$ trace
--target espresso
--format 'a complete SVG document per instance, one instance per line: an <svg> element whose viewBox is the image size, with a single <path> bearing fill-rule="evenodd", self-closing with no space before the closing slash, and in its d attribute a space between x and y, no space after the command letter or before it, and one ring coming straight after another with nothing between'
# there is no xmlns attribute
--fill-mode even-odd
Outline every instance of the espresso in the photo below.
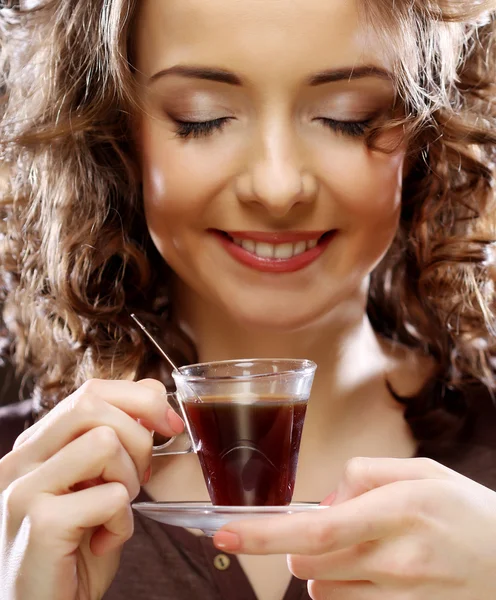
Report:
<svg viewBox="0 0 496 600"><path fill-rule="evenodd" d="M259 506L286 505L291 502L294 486L299 449L307 402L289 397L259 397L255 399L241 396L235 399L220 397L202 397L203 402L185 402L184 406L190 423L199 458L212 503L218 505Z"/></svg>

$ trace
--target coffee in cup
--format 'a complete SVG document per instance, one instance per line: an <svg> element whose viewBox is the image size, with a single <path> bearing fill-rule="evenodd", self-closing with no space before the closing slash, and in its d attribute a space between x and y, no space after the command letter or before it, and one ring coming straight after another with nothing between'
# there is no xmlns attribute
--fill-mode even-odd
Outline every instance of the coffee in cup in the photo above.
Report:
<svg viewBox="0 0 496 600"><path fill-rule="evenodd" d="M173 375L176 385L176 393L169 396L169 402L176 405L186 425L186 433L159 447L154 447L153 456L193 451L197 454L212 503L221 506L266 506L289 505L293 495L299 449L305 416L316 366L313 362L306 360L282 359L254 359L250 360L222 361L185 366ZM186 448L178 449L186 440Z"/></svg>

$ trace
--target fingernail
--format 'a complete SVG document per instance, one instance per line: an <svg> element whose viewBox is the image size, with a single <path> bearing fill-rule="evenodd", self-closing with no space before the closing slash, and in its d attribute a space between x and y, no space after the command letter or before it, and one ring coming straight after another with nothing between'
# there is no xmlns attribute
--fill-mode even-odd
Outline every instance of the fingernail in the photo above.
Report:
<svg viewBox="0 0 496 600"><path fill-rule="evenodd" d="M145 473L143 477L143 484L147 484L149 482L151 475L151 465L150 465L145 472Z"/></svg>
<svg viewBox="0 0 496 600"><path fill-rule="evenodd" d="M184 428L184 424L182 419L177 415L173 409L168 408L166 417L169 425L171 429L174 434L179 434L183 432Z"/></svg>
<svg viewBox="0 0 496 600"><path fill-rule="evenodd" d="M221 531L216 533L214 537L214 544L218 549L227 551L231 552L235 552L241 548L241 541L238 535L234 533L226 531Z"/></svg>
<svg viewBox="0 0 496 600"><path fill-rule="evenodd" d="M334 491L324 499L321 503L322 506L331 506L334 502L337 496L337 491Z"/></svg>

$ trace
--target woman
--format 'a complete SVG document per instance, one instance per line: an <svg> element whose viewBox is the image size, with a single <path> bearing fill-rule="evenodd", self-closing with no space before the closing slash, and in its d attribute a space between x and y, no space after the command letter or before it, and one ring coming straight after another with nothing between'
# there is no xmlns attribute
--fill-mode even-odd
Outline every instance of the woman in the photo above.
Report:
<svg viewBox="0 0 496 600"><path fill-rule="evenodd" d="M496 110L494 106L494 10L491 2L416 1L340 0L188 0L52 0L1 11L4 99L1 131L3 158L10 168L9 188L2 197L4 334L19 370L34 378L34 399L3 413L3 439L18 439L0 463L2 502L2 580L8 599L33 600L194 598L325 599L489 600L496 589L496 469L494 389L493 201ZM306 357L318 363L301 449L294 499L333 504L327 511L249 524L232 523L211 540L136 517L134 533L129 503L138 495L163 500L207 500L196 456L150 460L152 429L167 437L182 430L182 422L164 403L165 368L128 316L134 311L153 324L178 363L249 357ZM32 409L41 418L20 434Z"/></svg>

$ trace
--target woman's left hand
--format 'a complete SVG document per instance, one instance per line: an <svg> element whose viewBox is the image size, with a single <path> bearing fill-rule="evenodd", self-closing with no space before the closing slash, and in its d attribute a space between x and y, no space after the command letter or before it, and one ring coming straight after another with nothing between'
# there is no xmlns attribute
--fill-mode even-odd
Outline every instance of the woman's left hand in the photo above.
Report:
<svg viewBox="0 0 496 600"><path fill-rule="evenodd" d="M396 459L356 458L348 462L344 475L329 508L307 513L231 523L219 531L214 538L215 545L224 551L242 554L288 554L289 569L296 577L307 580L310 596L316 600L493 600L496 596L496 492L489 489L429 459Z"/></svg>

